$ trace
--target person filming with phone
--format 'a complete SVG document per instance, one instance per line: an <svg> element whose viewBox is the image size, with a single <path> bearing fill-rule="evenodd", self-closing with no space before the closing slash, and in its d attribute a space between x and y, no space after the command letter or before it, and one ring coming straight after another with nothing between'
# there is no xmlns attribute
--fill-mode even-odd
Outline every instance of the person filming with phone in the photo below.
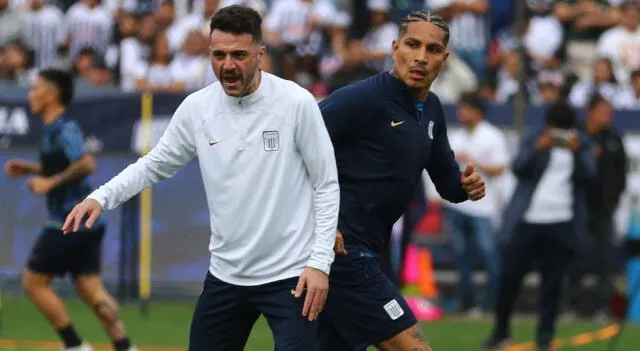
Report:
<svg viewBox="0 0 640 351"><path fill-rule="evenodd" d="M522 142L511 168L517 179L517 185L505 214L501 235L504 245L503 269L496 303L494 331L483 347L490 349L505 347L510 343L510 333L509 322L520 286L526 273L536 266L541 274L539 321L536 341L538 350L551 350L555 323L558 314L563 280L573 253L582 242L587 232L587 209L586 190L595 177L596 167L588 136L576 128L576 112L563 101L550 106L546 112L545 125L528 131L523 135Z"/></svg>

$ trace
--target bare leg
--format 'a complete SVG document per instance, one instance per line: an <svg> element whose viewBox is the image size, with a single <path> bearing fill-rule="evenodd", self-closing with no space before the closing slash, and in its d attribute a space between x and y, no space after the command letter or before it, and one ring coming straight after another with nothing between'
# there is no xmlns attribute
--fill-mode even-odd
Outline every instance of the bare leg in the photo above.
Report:
<svg viewBox="0 0 640 351"><path fill-rule="evenodd" d="M50 323L56 330L70 325L70 319L67 311L62 301L50 285L53 279L53 276L35 272L25 268L22 279L22 287L30 299L44 315Z"/></svg>
<svg viewBox="0 0 640 351"><path fill-rule="evenodd" d="M377 348L382 351L432 351L424 336L421 328L419 324L417 324L401 332L390 339L376 344Z"/></svg>
<svg viewBox="0 0 640 351"><path fill-rule="evenodd" d="M117 341L127 338L124 324L120 319L118 313L118 306L116 302L106 290L99 275L80 275L75 278L74 283L78 294L85 303L91 307L112 340Z"/></svg>

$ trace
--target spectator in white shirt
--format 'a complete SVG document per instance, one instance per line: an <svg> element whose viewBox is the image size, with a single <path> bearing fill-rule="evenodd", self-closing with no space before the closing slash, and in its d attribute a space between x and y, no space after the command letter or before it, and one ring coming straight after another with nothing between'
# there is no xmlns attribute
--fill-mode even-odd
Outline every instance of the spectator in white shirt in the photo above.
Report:
<svg viewBox="0 0 640 351"><path fill-rule="evenodd" d="M588 102L596 92L613 104L618 94L622 94L624 90L618 83L613 73L612 62L607 58L599 57L593 65L593 78L590 80L581 80L574 84L569 95L569 101L574 107L579 108L585 107ZM614 105L615 108L619 107Z"/></svg>
<svg viewBox="0 0 640 351"><path fill-rule="evenodd" d="M398 36L398 26L390 20L391 4L390 0L368 0L367 5L370 12L370 28L365 35L363 39L363 43L364 47L363 52L365 64L376 71L390 70L392 67L391 53L392 49L392 43Z"/></svg>
<svg viewBox="0 0 640 351"><path fill-rule="evenodd" d="M181 46L188 33L195 30L200 31L203 35L208 36L210 31L209 26L210 19L217 11L220 7L220 0L203 0L203 7L202 11L196 11L190 15L178 21L178 41L172 44Z"/></svg>
<svg viewBox="0 0 640 351"><path fill-rule="evenodd" d="M66 14L64 21L64 35L68 44L70 58L73 60L84 47L91 47L100 55L104 55L111 40L113 28L113 20L110 12L100 4L100 0L80 0L70 7Z"/></svg>
<svg viewBox="0 0 640 351"><path fill-rule="evenodd" d="M171 64L170 70L172 79L175 84L181 84L185 86L186 91L195 91L204 87L216 81L216 79L211 70L210 65L210 61L207 55L207 41L200 31L194 30L189 32L185 40L182 49L175 56Z"/></svg>
<svg viewBox="0 0 640 351"><path fill-rule="evenodd" d="M171 67L172 56L168 40L165 35L160 34L156 38L152 46L149 62L141 64L137 70L136 89L141 90L159 92L163 92L180 93L185 91L186 87L184 82L178 82L173 75Z"/></svg>
<svg viewBox="0 0 640 351"><path fill-rule="evenodd" d="M470 66L480 81L483 82L486 80L486 70L487 50L489 41L489 37L487 17L489 10L489 4L488 0L425 0L425 6L437 10L447 19L450 21L451 39L451 47L458 57Z"/></svg>
<svg viewBox="0 0 640 351"><path fill-rule="evenodd" d="M612 62L615 76L618 82L622 84L628 83L630 79L630 73L635 70L640 69L640 2L634 1L625 1L621 7L620 25L610 29L603 33L598 42L597 47L598 56L609 58Z"/></svg>
<svg viewBox="0 0 640 351"><path fill-rule="evenodd" d="M152 44L155 38L157 30L154 19L150 14L141 18L137 23L137 36L127 38L122 41L120 45L120 82L121 88L125 91L135 91L137 72L140 65L147 61L150 54Z"/></svg>
<svg viewBox="0 0 640 351"><path fill-rule="evenodd" d="M39 69L53 68L58 66L58 47L61 43L62 35L62 26L63 14L56 6L49 4L47 0L31 0L29 10L26 14L32 29L31 32L33 39L35 55L35 66Z"/></svg>
<svg viewBox="0 0 640 351"><path fill-rule="evenodd" d="M500 260L493 224L499 213L501 205L496 197L491 195L500 185L495 182L507 169L509 158L506 140L503 133L484 119L485 107L480 98L474 94L464 94L461 99L458 110L458 119L462 126L459 130L450 132L449 140L457 160L463 169L470 162L486 182L487 195L479 201L454 204L446 202L444 219L452 241L453 248L456 253L460 276L460 287L463 309L470 313L475 317L490 310L494 305L499 283ZM476 301L476 292L471 278L474 270L473 257L470 252L475 245L481 254L488 277L487 287L484 297L481 301Z"/></svg>
<svg viewBox="0 0 640 351"><path fill-rule="evenodd" d="M640 70L636 70L631 73L631 84L625 88L625 93L618 96L615 100L614 105L621 109L640 110Z"/></svg>
<svg viewBox="0 0 640 351"><path fill-rule="evenodd" d="M553 2L546 0L528 0L527 4L532 13L532 17L529 20L526 31L523 38L523 42L528 56L531 59L534 70L538 71L542 69L550 69L559 67L561 63L557 56L561 48L563 40L563 28L561 22L552 14L553 6Z"/></svg>

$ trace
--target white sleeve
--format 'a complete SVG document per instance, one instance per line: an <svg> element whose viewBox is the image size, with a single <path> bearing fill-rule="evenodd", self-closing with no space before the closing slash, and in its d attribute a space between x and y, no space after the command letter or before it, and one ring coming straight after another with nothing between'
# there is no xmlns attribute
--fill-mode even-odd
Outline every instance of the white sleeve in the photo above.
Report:
<svg viewBox="0 0 640 351"><path fill-rule="evenodd" d="M597 55L601 57L605 57L611 59L613 59L616 54L616 47L619 42L616 37L612 34L611 30L610 30L603 33L600 37L597 43L596 50Z"/></svg>
<svg viewBox="0 0 640 351"><path fill-rule="evenodd" d="M148 153L126 168L116 176L90 194L88 198L96 200L106 210L112 209L125 202L144 189L163 179L170 178L188 162L194 158L196 154L193 129L190 123L190 100L188 96L175 112L166 130L155 147Z"/></svg>
<svg viewBox="0 0 640 351"><path fill-rule="evenodd" d="M310 93L306 91L297 110L295 130L295 141L304 161L313 185L314 193L313 197L315 213L314 241L310 258L307 266L321 270L328 274L334 258L334 246L337 226L340 197L336 161L333 146L321 114L318 104Z"/></svg>

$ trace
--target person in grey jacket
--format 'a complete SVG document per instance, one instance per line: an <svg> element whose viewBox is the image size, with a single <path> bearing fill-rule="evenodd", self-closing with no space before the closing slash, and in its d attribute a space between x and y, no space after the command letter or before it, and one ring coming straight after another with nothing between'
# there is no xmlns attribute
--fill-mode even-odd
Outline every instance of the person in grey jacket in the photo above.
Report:
<svg viewBox="0 0 640 351"><path fill-rule="evenodd" d="M504 270L498 293L493 334L483 346L487 349L497 349L507 346L510 342L509 322L523 278L535 261L540 269L542 281L541 285L540 318L537 333L537 350L550 350L560 299L563 279L573 253L587 231L587 208L586 191L595 176L596 168L588 136L576 129L576 112L563 101L550 106L546 113L546 125L542 128L535 128L524 135L518 154L513 162L512 169L517 179L517 186L505 213L501 236L504 243Z"/></svg>

